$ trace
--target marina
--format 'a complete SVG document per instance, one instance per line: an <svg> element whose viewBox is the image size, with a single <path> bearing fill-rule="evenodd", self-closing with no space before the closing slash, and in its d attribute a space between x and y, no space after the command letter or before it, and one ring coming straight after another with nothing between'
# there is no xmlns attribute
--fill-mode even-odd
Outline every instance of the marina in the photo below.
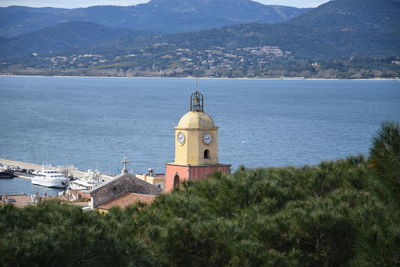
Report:
<svg viewBox="0 0 400 267"><path fill-rule="evenodd" d="M66 166L46 166L45 168L47 172L53 172L52 175L61 175L66 177L65 184L45 184L35 181L35 175L36 175L44 170L44 166L37 164L11 160L5 159L0 159L0 166L5 170L7 170L8 176L4 174L4 178L0 179L0 195L23 195L27 194L30 195L36 194L43 195L51 195L56 196L68 188L70 182L71 184L70 188L73 189L86 190L103 181L109 180L115 177L115 175L106 174L89 170L85 171L79 170L72 166L64 167ZM87 175L93 175L94 172L96 175L97 183L91 182ZM80 184L82 185L80 187L76 186Z"/></svg>
<svg viewBox="0 0 400 267"><path fill-rule="evenodd" d="M15 171L15 176L22 178L28 179L32 179L32 175L25 171L30 170L35 172L42 171L43 165L36 164L32 163L28 163L24 162L5 159L0 159L0 163L3 167L6 166L16 170L22 170L20 171ZM84 177L88 171L83 171L76 168L72 166L45 166L50 170L54 170L59 169L62 174L73 179L80 178ZM99 174L101 180L108 180L114 177L114 175L106 174Z"/></svg>
<svg viewBox="0 0 400 267"><path fill-rule="evenodd" d="M4 192L5 179L0 179L0 189L4 191L0 195L0 205L12 204L18 207L25 207L30 205L34 205L46 200L58 200L62 202L82 206L82 210L90 210L95 208L100 205L93 206L93 197L92 193L99 190L101 191L103 187L112 186L112 191L108 190L106 194L99 194L102 204L109 203L100 209L106 212L116 204L126 206L137 201L152 202L157 194L160 194L165 186L165 174L154 174L150 168L147 174L132 175L128 173L127 166L129 162L125 157L120 163L124 165L119 175L106 175L96 171L89 170L85 172L77 170L73 168L66 168L62 166L54 167L4 159L0 159L0 166L6 170L10 170L11 176L11 184L16 184L18 189L25 187L25 192L15 191ZM117 187L122 191L115 196ZM26 189L29 183L31 190ZM119 200L114 203L116 196Z"/></svg>

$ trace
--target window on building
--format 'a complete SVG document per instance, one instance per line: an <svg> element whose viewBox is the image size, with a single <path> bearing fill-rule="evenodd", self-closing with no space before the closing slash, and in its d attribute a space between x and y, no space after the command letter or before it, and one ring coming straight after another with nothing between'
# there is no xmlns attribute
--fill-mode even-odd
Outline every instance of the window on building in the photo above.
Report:
<svg viewBox="0 0 400 267"><path fill-rule="evenodd" d="M179 188L180 184L180 179L178 175L175 175L174 180L174 188Z"/></svg>
<svg viewBox="0 0 400 267"><path fill-rule="evenodd" d="M207 148L204 152L204 159L210 159L210 153L208 149Z"/></svg>

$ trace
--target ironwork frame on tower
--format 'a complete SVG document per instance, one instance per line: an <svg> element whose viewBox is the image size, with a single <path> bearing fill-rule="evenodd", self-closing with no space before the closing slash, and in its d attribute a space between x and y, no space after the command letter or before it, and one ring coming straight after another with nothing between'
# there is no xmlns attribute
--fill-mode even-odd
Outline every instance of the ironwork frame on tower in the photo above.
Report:
<svg viewBox="0 0 400 267"><path fill-rule="evenodd" d="M203 112L204 110L204 102L203 95L196 90L196 92L191 95L190 102L190 111Z"/></svg>

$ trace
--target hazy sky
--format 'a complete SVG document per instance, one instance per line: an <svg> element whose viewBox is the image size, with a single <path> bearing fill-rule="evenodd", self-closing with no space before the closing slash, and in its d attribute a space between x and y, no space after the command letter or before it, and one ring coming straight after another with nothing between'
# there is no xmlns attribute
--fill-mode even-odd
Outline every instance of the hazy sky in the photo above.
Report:
<svg viewBox="0 0 400 267"><path fill-rule="evenodd" d="M127 6L142 3L148 2L150 0L62 0L0 0L0 6L5 7L3 6L18 5L36 7L60 7L67 8L84 7L98 5L120 5ZM328 2L328 0L256 0L259 2L266 4L282 5L300 7L315 7L323 3Z"/></svg>

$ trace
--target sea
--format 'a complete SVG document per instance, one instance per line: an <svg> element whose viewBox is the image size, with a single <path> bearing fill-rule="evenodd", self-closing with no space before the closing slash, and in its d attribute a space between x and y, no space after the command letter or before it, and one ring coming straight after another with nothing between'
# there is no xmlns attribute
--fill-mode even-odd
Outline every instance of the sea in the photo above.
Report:
<svg viewBox="0 0 400 267"><path fill-rule="evenodd" d="M221 163L232 164L233 171L242 165L250 168L311 165L359 154L368 155L373 138L383 122L391 120L400 122L400 82L391 80L278 80L256 79L203 79L181 78L116 78L0 76L0 158L40 164L71 166L84 170L90 169L113 174L118 174L123 166L119 163L125 156L129 161L129 171L133 173L146 173L150 167L157 173L165 172L165 163L174 161L174 128L182 116L189 111L189 97L196 89L196 80L200 91L204 96L204 109L214 120L219 129L219 158ZM0 180L0 194L26 193L31 194L36 192L54 194L58 191L30 185L30 180L16 178L9 180Z"/></svg>

